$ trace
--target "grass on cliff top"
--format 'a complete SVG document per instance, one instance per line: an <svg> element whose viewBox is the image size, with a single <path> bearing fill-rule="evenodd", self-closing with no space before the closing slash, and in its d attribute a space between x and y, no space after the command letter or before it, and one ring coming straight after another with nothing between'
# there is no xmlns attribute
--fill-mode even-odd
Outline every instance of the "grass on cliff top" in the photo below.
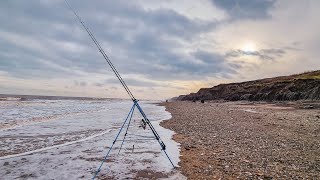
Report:
<svg viewBox="0 0 320 180"><path fill-rule="evenodd" d="M299 78L301 79L320 79L320 75L316 76L305 76Z"/></svg>
<svg viewBox="0 0 320 180"><path fill-rule="evenodd" d="M296 78L301 79L320 79L320 71L312 71L314 72L305 73L298 75L298 77Z"/></svg>

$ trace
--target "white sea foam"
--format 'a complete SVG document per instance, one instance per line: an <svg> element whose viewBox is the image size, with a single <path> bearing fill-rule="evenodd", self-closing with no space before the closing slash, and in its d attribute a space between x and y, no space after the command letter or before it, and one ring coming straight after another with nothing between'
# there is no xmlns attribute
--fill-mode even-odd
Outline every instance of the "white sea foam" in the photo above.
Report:
<svg viewBox="0 0 320 180"><path fill-rule="evenodd" d="M4 130L0 131L0 136L2 140L0 144L2 154L13 154L0 157L0 177L7 179L90 179L106 153L121 125L130 109L132 102L128 101L42 101L30 101L19 104L15 102L5 102L5 104L0 104L0 117L5 118L0 120L0 123L10 122L13 118L18 121L17 126ZM133 178L138 170L144 170L160 172L170 174L169 179L186 179L179 172L173 169L170 163L163 153L157 141L151 138L153 135L149 129L144 130L138 127L142 118L136 110L134 114L132 123L129 128L127 137L128 141L125 141L121 153L117 155L121 141L117 141L111 154L110 158L111 162L106 162L99 173L118 179ZM179 144L175 142L171 139L173 132L159 126L160 121L171 117L170 113L166 112L163 107L148 103L142 101L141 105L157 131L167 146L167 151L176 167L179 161ZM52 116L53 118L43 121L34 121L34 117L41 117ZM124 133L121 133L119 140L122 140ZM131 151L134 144L134 152Z"/></svg>

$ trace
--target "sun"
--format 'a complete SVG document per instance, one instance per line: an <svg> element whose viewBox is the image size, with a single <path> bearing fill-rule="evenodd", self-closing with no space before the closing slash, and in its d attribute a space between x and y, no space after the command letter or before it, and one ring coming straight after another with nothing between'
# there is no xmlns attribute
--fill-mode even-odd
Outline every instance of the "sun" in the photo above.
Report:
<svg viewBox="0 0 320 180"><path fill-rule="evenodd" d="M252 42L247 42L243 44L241 48L242 51L250 53L255 52L257 49L256 44Z"/></svg>

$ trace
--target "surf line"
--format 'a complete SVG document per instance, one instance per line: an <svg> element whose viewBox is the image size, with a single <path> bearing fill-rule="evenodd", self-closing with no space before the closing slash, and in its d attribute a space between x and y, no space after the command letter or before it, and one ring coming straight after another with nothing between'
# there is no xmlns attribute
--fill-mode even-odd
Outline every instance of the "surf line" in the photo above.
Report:
<svg viewBox="0 0 320 180"><path fill-rule="evenodd" d="M29 155L31 154L40 152L56 148L71 145L77 143L86 141L103 135L110 132L113 129L109 129L101 133L90 136L86 138L80 139L78 140L65 143L52 146L47 147L34 150L22 153L10 155L5 156L1 157L0 156L0 160L8 159L22 156Z"/></svg>

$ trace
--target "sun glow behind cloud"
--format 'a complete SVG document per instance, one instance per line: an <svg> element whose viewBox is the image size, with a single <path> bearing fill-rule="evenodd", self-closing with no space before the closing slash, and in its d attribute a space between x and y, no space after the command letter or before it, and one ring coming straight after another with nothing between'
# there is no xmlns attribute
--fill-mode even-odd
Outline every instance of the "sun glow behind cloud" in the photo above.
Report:
<svg viewBox="0 0 320 180"><path fill-rule="evenodd" d="M256 44L251 41L247 41L249 42L246 42L242 45L240 49L245 52L248 53L252 53L256 51L257 51L257 47Z"/></svg>

